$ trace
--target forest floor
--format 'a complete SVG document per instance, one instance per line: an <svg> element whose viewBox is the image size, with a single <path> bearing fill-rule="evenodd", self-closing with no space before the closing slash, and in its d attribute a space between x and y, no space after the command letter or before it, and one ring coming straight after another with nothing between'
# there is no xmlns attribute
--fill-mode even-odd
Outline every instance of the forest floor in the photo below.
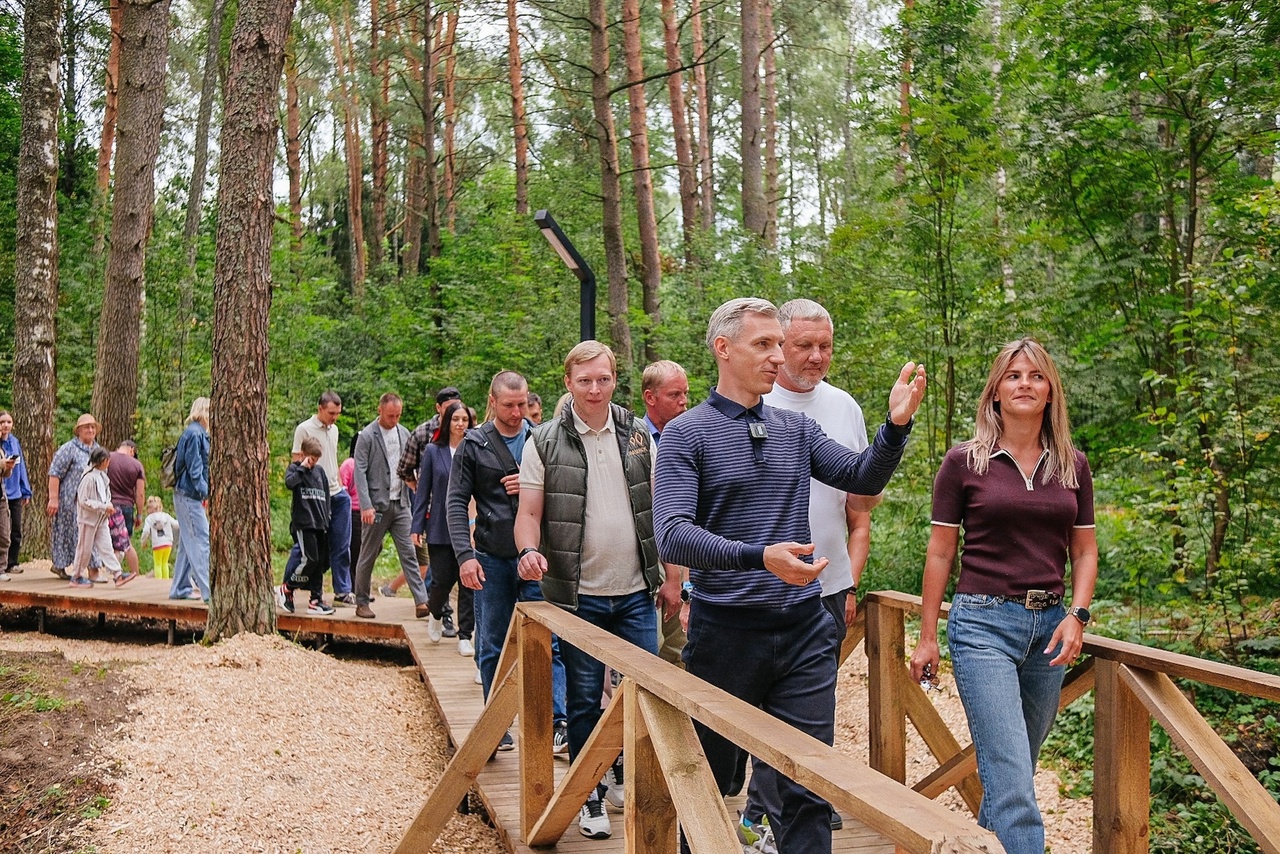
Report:
<svg viewBox="0 0 1280 854"><path fill-rule="evenodd" d="M373 651L364 644L339 650L342 659L277 638L242 635L217 646L166 647L153 632L112 624L117 640L96 640L92 621L60 625L61 637L22 630L0 635L0 850L28 854L51 852L320 852L392 851L448 760L447 738L414 667L371 661L374 657L410 662L397 646ZM1091 846L1091 802L1062 797L1055 773L1041 769L1036 782L1051 854L1084 854ZM837 749L865 763L867 756L866 658L857 652L842 668L838 690ZM495 854L503 850L496 833L473 815L458 815L432 851ZM963 711L945 677L943 689L931 697L961 742L967 741ZM935 764L909 726L908 780L919 779ZM968 814L958 796L949 791L940 801Z"/></svg>

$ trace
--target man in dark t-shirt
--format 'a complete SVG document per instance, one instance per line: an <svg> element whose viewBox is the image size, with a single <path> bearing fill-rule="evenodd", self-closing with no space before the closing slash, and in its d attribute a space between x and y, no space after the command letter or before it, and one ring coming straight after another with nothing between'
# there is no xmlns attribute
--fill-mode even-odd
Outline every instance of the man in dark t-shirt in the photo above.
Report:
<svg viewBox="0 0 1280 854"><path fill-rule="evenodd" d="M132 546L132 538L137 513L145 507L146 497L146 484L144 468L136 456L136 442L126 438L110 456L111 460L108 472L112 503L123 518L123 531L127 535L121 538L113 536L113 548L123 554L131 572L138 573L138 558L136 550ZM119 520L114 521L119 529Z"/></svg>

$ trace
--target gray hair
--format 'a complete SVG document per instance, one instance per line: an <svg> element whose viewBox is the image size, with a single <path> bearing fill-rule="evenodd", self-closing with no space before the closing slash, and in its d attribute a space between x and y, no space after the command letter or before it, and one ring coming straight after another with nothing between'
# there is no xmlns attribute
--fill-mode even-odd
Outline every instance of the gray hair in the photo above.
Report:
<svg viewBox="0 0 1280 854"><path fill-rule="evenodd" d="M830 313L818 302L804 298L799 298L788 301L778 308L778 319L785 335L793 320L825 321L834 330L834 325Z"/></svg>
<svg viewBox="0 0 1280 854"><path fill-rule="evenodd" d="M752 297L731 299L717 308L713 313L709 321L705 342L709 349L714 353L714 341L721 336L734 341L740 333L746 316L750 314L762 315L771 318L778 318L778 308L768 300Z"/></svg>
<svg viewBox="0 0 1280 854"><path fill-rule="evenodd" d="M337 392L330 390L326 390L319 395L318 403L318 407L322 408L331 405L335 405L342 406L342 400Z"/></svg>

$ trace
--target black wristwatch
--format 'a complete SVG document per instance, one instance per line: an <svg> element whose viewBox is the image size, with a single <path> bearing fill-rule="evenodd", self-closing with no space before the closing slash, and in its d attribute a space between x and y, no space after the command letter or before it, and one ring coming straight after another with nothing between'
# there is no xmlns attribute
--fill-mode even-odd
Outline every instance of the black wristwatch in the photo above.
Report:
<svg viewBox="0 0 1280 854"><path fill-rule="evenodd" d="M517 557L518 562L525 556L530 553L539 553L539 549L535 547L527 547L520 550Z"/></svg>
<svg viewBox="0 0 1280 854"><path fill-rule="evenodd" d="M1084 625L1087 626L1091 620L1091 615L1089 610L1083 607L1075 606L1068 610L1068 615L1074 617Z"/></svg>
<svg viewBox="0 0 1280 854"><path fill-rule="evenodd" d="M687 603L689 602L694 588L692 582L686 581L682 583L680 595L681 601Z"/></svg>

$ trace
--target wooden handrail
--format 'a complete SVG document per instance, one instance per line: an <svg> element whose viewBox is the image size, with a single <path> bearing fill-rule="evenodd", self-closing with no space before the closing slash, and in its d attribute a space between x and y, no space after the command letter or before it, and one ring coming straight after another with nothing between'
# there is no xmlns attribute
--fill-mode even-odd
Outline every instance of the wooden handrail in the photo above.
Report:
<svg viewBox="0 0 1280 854"><path fill-rule="evenodd" d="M1085 634L1083 653L1141 669L1164 673L1176 678L1184 678L1259 698L1280 702L1280 675L1263 673L1224 663L1216 662L1092 634ZM893 591L878 591L868 594L865 601L920 615L921 603L920 597ZM940 618L945 619L950 607L948 603L943 603Z"/></svg>
<svg viewBox="0 0 1280 854"><path fill-rule="evenodd" d="M473 784L484 762L519 709L521 717L521 768L522 828L527 845L552 845L623 744L629 752L625 818L628 852L671 852L674 839L674 816L678 816L694 854L740 851L740 846L693 729L694 720L716 731L791 779L829 800L836 808L892 841L903 854L997 854L1004 851L994 836L963 817L727 693L605 631L548 603L520 603L515 610L492 694L480 720L454 756L397 850L426 850L442 830L461 793ZM548 791L550 742L525 727L528 718L541 721L550 702L548 642L552 632L625 676L622 685L622 736L619 740L618 695L556 791Z"/></svg>

